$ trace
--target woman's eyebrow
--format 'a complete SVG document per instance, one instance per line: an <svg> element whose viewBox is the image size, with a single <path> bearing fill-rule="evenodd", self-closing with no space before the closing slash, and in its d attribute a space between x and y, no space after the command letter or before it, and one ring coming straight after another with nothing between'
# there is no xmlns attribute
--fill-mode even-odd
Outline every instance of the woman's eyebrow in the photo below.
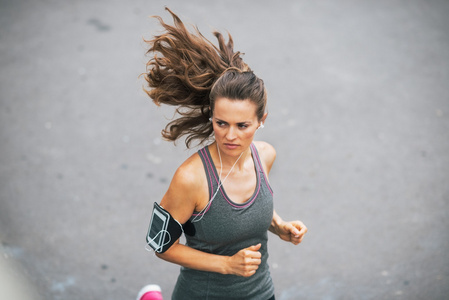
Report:
<svg viewBox="0 0 449 300"><path fill-rule="evenodd" d="M253 122L249 121L243 121L242 122L238 122L235 124L239 125L250 124ZM219 122L225 123L228 124L228 122L215 117L216 121Z"/></svg>
<svg viewBox="0 0 449 300"><path fill-rule="evenodd" d="M217 122L227 123L227 122L218 118L215 118Z"/></svg>

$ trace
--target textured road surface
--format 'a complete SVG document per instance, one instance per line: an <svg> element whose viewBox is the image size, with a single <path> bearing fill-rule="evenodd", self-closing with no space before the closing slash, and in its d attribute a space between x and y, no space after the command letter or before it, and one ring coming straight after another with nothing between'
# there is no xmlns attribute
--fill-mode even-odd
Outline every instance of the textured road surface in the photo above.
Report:
<svg viewBox="0 0 449 300"><path fill-rule="evenodd" d="M270 178L275 194L275 209L286 219L301 219L309 226L309 232L301 246L293 247L271 235L269 261L278 299L448 299L449 288L449 2L444 0L292 1L110 1L0 0L0 279L0 299L62 299L66 300L133 299L142 285L149 283L161 284L165 298L169 300L179 267L164 262L144 250L144 240L152 204L162 197L177 166L196 149L186 151L180 142L177 147L160 139L159 132L172 114L170 109L157 109L141 89L145 62L143 38L148 38L160 29L150 15L162 15L169 21L164 5L169 6L187 22L196 24L208 38L213 29L232 32L236 46L256 73L265 80L269 90L269 118L257 137L274 145L279 154Z"/></svg>

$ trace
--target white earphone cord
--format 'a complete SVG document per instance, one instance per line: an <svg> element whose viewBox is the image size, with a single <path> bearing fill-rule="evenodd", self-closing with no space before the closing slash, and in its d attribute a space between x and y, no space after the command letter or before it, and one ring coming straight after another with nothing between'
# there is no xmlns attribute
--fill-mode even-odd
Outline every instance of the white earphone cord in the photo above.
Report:
<svg viewBox="0 0 449 300"><path fill-rule="evenodd" d="M155 238L150 238L145 247L145 251L146 250L150 252L155 251L153 252L158 252L162 251L163 248L171 242L171 235L169 231L165 230L161 230L153 237ZM164 243L155 249L153 251L153 248L148 248L152 242L154 242L158 236L165 232L168 236L168 241ZM177 222L181 228L181 229L184 234L184 230L181 224L176 219L172 219Z"/></svg>
<svg viewBox="0 0 449 300"><path fill-rule="evenodd" d="M197 222L201 220L205 214L205 211L209 208L211 204L221 187L224 183L241 157L243 155L244 151L242 152L224 179L221 182L222 168L222 162L221 155L218 144L217 143L217 148L219 156L220 162L220 172L219 176L220 182L216 191L206 206L193 218L192 223L193 223ZM197 219L199 215L200 217L201 218Z"/></svg>
<svg viewBox="0 0 449 300"><path fill-rule="evenodd" d="M150 241L148 241L145 247L145 251L146 250L150 252L154 251L155 252L160 252L163 248L165 245L169 244L171 240L171 236L169 232L166 230L161 230L156 234L154 238L150 239ZM169 240L155 249L147 247L150 246L150 242L151 243L161 234L165 232L168 236Z"/></svg>

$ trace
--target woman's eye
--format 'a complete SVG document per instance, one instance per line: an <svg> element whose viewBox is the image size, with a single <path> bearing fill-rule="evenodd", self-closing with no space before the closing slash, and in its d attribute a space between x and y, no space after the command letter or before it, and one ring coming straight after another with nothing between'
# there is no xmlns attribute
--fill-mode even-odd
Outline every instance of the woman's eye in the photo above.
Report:
<svg viewBox="0 0 449 300"><path fill-rule="evenodd" d="M225 125L225 123L220 121L218 121L216 122L219 127L220 125L220 127Z"/></svg>
<svg viewBox="0 0 449 300"><path fill-rule="evenodd" d="M237 126L239 126L239 128L244 129L246 129L248 126L245 124L241 124Z"/></svg>

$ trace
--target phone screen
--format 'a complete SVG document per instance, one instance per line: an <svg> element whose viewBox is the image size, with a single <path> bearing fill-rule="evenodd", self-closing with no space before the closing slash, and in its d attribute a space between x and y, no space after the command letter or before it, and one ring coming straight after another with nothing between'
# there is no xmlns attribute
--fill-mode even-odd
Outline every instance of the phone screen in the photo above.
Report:
<svg viewBox="0 0 449 300"><path fill-rule="evenodd" d="M167 213L163 211L155 204L147 236L147 241L150 246L155 250L161 249L164 244L165 238L169 217Z"/></svg>

